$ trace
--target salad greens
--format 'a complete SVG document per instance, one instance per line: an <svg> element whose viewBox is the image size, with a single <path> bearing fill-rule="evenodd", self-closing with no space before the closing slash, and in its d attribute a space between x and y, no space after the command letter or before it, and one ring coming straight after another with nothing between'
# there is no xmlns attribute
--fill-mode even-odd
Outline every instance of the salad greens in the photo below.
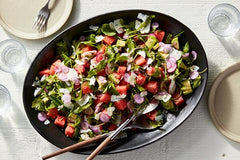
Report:
<svg viewBox="0 0 240 160"><path fill-rule="evenodd" d="M70 48L64 40L57 43L57 55L51 66L40 71L33 85L36 88L34 94L35 98L32 103L32 107L39 111L38 119L45 123L48 119L52 119L57 126L64 129L65 135L80 141L85 140L91 137L114 130L127 118L142 107L156 100L160 102L158 108L151 112L145 115L145 119L152 125L156 127L162 126L165 122L163 113L171 112L175 112L184 107L186 96L192 93L201 84L202 80L201 74L198 72L199 68L194 63L197 58L197 53L191 49L191 42L186 42L182 45L179 41L184 33L184 31L174 35L170 33L166 33L159 27L159 23L151 21L157 21L154 15L146 15L139 13L136 21L128 23L121 19L117 19L112 22L103 24L100 26L90 26L90 31L85 31L85 35L81 35L79 39L73 40Z"/></svg>

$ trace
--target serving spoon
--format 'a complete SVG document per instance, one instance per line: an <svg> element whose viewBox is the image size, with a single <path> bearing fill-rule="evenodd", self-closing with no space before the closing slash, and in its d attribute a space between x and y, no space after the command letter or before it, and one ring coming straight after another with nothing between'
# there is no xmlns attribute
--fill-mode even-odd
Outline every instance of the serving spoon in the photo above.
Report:
<svg viewBox="0 0 240 160"><path fill-rule="evenodd" d="M141 118L141 115L146 114L152 111L158 107L159 101L154 101L154 103L150 103L150 105L147 105L142 112L138 112L138 114L134 115L128 119L126 119L130 121L125 121L117 130L109 132L105 134L95 136L84 141L80 142L77 143L64 148L57 151L49 154L42 157L43 160L48 159L55 156L59 155L63 153L75 150L87 145L95 142L99 140L107 137L109 140L107 144L114 140L108 137L111 135L115 132L116 136L120 131L123 131L134 128L138 129L149 130L151 130L157 128L152 126L146 121L142 121L145 120ZM118 129L125 124L125 126L119 130ZM132 124L128 125L132 120ZM98 152L99 153L106 145ZM93 159L97 154L92 157ZM116 135L116 131L118 132Z"/></svg>
<svg viewBox="0 0 240 160"><path fill-rule="evenodd" d="M159 101L157 100L152 100L149 104L145 106L140 108L136 113L132 113L134 114L124 122L112 133L93 151L87 158L86 160L91 160L98 154L113 140L130 122L135 121L136 118L144 114L146 114L152 111L158 107Z"/></svg>

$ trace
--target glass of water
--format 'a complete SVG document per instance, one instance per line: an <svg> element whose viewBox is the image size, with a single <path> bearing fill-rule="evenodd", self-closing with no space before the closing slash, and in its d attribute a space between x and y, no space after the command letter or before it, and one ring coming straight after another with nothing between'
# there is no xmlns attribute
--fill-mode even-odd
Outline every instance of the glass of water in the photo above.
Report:
<svg viewBox="0 0 240 160"><path fill-rule="evenodd" d="M8 72L12 73L17 72L23 69L26 64L27 57L25 48L24 47L21 43L17 41L12 39L8 39L1 42L0 43L0 69L6 72Z"/></svg>
<svg viewBox="0 0 240 160"><path fill-rule="evenodd" d="M208 23L210 28L216 35L224 37L231 36L232 36L239 30L240 24L240 14L237 8L229 4L225 3L217 5L210 11L210 12L208 16Z"/></svg>
<svg viewBox="0 0 240 160"><path fill-rule="evenodd" d="M2 116L3 118L3 116L8 114L11 110L11 97L9 92L7 88L0 84L0 116Z"/></svg>

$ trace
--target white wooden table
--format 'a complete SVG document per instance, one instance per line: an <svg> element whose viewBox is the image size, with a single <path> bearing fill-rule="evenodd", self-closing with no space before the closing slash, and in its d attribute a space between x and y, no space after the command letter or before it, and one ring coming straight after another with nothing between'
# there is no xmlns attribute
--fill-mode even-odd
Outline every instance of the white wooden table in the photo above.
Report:
<svg viewBox="0 0 240 160"><path fill-rule="evenodd" d="M210 118L207 105L208 91L213 81L218 74L229 66L239 61L240 53L240 38L221 39L216 37L208 28L207 19L208 14L212 7L225 1L219 0L163 0L75 0L72 13L66 24L61 28L59 32L68 27L91 17L108 12L127 9L143 9L161 12L169 15L177 19L189 27L197 36L200 40L206 52L209 64L209 79L205 94L193 114L179 127L167 136L156 142L136 150L115 154L105 155L101 155L96 158L100 160L111 159L117 160L128 159L146 160L150 159L155 160L240 160L240 144L234 142L226 138L217 131ZM8 33L0 26L0 41L11 38L16 39L22 42L26 48L28 57L28 63L25 70L15 74L11 74L0 71L0 83L7 87L11 93L13 112L6 118L0 118L0 160L24 160L28 159L33 160L41 159L43 155L57 150L58 148L49 143L36 132L30 124L24 111L22 99L22 91L24 78L29 66L37 54L45 44L57 34L51 36L40 40L26 40L18 38ZM66 160L76 160L85 159L86 155L70 153L65 154L51 159ZM240 1L236 0L228 0L228 3L235 5L240 11Z"/></svg>

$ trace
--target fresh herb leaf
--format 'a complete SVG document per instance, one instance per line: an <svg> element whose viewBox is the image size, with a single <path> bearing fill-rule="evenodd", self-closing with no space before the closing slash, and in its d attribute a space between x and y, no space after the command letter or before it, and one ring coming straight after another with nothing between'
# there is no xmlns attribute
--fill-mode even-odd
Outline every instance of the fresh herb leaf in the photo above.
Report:
<svg viewBox="0 0 240 160"><path fill-rule="evenodd" d="M111 28L109 24L103 24L101 28L102 33L103 33L108 36L112 36L116 35L116 32Z"/></svg>

